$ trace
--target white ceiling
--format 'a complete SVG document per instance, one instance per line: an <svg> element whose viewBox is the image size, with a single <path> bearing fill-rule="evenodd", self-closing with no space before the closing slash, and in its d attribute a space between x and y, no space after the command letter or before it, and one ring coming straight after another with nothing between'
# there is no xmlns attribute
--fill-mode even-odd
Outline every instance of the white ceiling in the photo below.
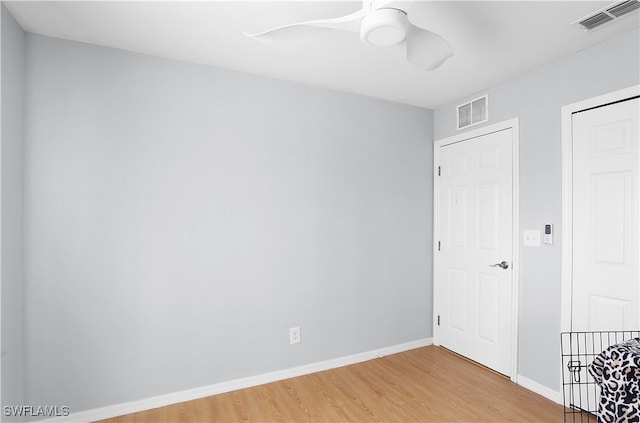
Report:
<svg viewBox="0 0 640 423"><path fill-rule="evenodd" d="M323 31L275 43L266 43L244 36L241 31L255 32L298 21L342 16L362 8L360 1L294 1L278 2L264 0L192 2L181 1L117 2L81 1L61 2L16 1L3 2L25 30L29 32L210 65L330 88L430 108L435 108L481 91L503 81L612 37L640 26L640 15L637 11L613 23L587 33L571 23L612 3L608 1L415 1L408 11L413 24L438 33L450 43L456 55L431 73L422 71L407 63L403 46L376 48L361 43L358 33L338 31Z"/></svg>

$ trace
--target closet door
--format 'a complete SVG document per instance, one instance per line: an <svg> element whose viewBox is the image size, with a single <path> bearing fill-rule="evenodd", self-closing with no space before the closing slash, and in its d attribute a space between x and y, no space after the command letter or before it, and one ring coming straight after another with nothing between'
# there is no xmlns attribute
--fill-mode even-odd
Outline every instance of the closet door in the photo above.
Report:
<svg viewBox="0 0 640 423"><path fill-rule="evenodd" d="M640 283L639 260L640 215L639 202L640 193L639 176L640 150L639 143L640 121L640 99L635 98L574 113L572 119L573 197L572 201L573 217L573 259L571 323L572 331L629 330L640 330Z"/></svg>

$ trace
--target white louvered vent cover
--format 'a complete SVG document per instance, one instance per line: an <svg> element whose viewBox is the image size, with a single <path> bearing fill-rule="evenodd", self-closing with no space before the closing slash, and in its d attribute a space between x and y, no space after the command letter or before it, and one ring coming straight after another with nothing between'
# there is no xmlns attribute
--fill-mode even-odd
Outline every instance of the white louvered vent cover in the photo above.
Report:
<svg viewBox="0 0 640 423"><path fill-rule="evenodd" d="M586 30L592 30L604 24L615 20L636 10L640 9L640 0L627 0L625 1L615 3L597 12L578 20L573 24L579 24Z"/></svg>
<svg viewBox="0 0 640 423"><path fill-rule="evenodd" d="M458 106L457 109L457 129L461 129L488 121L488 95L484 96Z"/></svg>

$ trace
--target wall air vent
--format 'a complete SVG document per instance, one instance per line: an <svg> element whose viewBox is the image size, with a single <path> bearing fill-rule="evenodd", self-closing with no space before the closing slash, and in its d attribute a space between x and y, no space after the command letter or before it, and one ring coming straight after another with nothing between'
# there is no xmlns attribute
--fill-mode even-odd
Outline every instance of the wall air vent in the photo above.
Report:
<svg viewBox="0 0 640 423"><path fill-rule="evenodd" d="M458 130L484 122L488 121L488 96L486 95L458 106L457 109L457 128Z"/></svg>
<svg viewBox="0 0 640 423"><path fill-rule="evenodd" d="M587 32L607 23L618 19L636 10L640 9L640 0L627 0L615 3L588 16L580 19L574 23L582 26Z"/></svg>

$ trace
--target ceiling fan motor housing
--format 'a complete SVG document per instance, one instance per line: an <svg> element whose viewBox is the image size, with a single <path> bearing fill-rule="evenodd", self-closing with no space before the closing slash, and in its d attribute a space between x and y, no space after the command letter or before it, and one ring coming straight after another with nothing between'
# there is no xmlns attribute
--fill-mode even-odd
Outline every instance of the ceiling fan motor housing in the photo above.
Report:
<svg viewBox="0 0 640 423"><path fill-rule="evenodd" d="M381 47L386 47L398 44L406 38L409 26L406 13L398 9L382 8L374 11L362 19L360 32L362 41L374 46Z"/></svg>

